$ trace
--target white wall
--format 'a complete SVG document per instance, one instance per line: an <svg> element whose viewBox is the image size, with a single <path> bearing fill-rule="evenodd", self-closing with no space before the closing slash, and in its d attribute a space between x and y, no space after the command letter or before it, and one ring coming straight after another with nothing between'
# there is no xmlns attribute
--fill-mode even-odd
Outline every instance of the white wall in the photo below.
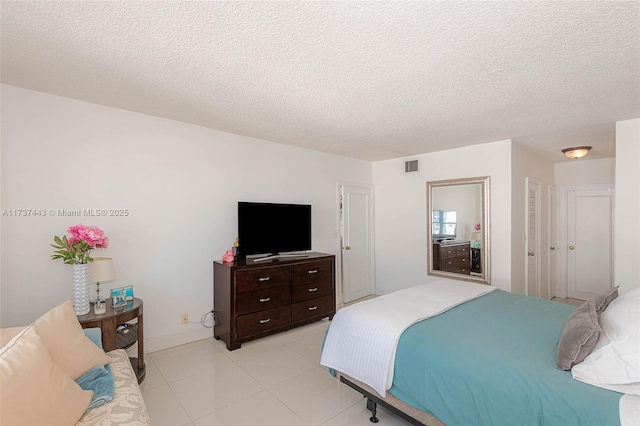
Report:
<svg viewBox="0 0 640 426"><path fill-rule="evenodd" d="M615 266L615 283L620 286L620 292L623 293L635 287L640 287L640 148L640 119L616 122L616 161L615 180L616 184L615 201Z"/></svg>
<svg viewBox="0 0 640 426"><path fill-rule="evenodd" d="M604 158L594 160L580 159L567 162L556 163L554 166L555 178L555 184L558 186L567 186L593 184L609 184L615 182L615 177L616 159L612 158Z"/></svg>
<svg viewBox="0 0 640 426"><path fill-rule="evenodd" d="M312 203L313 250L337 254L337 228L336 181L372 184L372 163L254 139L178 122L2 85L2 209L32 208L55 209L129 209L128 217L8 217L2 219L1 327L26 324L57 304L71 297L72 277L70 267L50 260L52 236L64 234L69 226L78 223L102 227L111 241L107 250L93 250L93 255L114 257L116 280L105 284L103 289L133 284L135 295L144 298L146 350L155 349L152 342L164 339L171 345L171 336L181 335L192 341L212 334L199 324L180 325L180 315L187 312L195 323L213 307L212 260L219 260L237 237L237 200Z"/></svg>
<svg viewBox="0 0 640 426"><path fill-rule="evenodd" d="M540 182L540 227L539 232L540 246L540 253L536 253L540 263L540 278L541 297L548 298L548 213L548 186L554 184L554 165L547 159L518 143L512 143L512 150L511 178L512 182L511 191L512 195L511 252L511 272L512 292L525 295L525 248L527 244L523 238L525 234L527 189L525 184L527 176L531 181Z"/></svg>
<svg viewBox="0 0 640 426"><path fill-rule="evenodd" d="M491 262L491 284L510 292L511 285L511 140L497 142L378 162L373 165L375 192L376 287L379 294L385 294L396 290L429 282L440 278L427 276L427 241L426 182L431 181L469 177L490 176L491 242L492 251ZM404 173L404 161L419 159L419 172Z"/></svg>

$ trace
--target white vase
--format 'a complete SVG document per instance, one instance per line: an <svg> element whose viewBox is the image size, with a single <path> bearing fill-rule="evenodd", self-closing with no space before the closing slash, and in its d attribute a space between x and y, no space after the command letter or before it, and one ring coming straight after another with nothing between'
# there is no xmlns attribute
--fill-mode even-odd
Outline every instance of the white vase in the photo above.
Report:
<svg viewBox="0 0 640 426"><path fill-rule="evenodd" d="M74 293L73 304L76 315L84 315L90 313L89 284L89 264L73 264L74 288Z"/></svg>

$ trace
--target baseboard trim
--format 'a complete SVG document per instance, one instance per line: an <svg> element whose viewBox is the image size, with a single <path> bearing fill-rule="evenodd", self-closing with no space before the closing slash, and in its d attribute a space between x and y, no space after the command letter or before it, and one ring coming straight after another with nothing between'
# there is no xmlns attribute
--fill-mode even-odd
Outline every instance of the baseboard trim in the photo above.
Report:
<svg viewBox="0 0 640 426"><path fill-rule="evenodd" d="M177 333L144 340L144 352L147 353L154 352L165 349L213 337L213 328L198 328L198 329L181 333Z"/></svg>

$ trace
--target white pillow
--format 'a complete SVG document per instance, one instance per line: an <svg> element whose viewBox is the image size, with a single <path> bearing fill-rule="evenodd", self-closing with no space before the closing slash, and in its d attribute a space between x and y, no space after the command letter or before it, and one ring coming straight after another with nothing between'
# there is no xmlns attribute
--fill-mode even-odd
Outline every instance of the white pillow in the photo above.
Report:
<svg viewBox="0 0 640 426"><path fill-rule="evenodd" d="M640 287L621 295L613 301L601 315L599 319L600 325L610 341L620 340L632 334L637 334L640 329Z"/></svg>
<svg viewBox="0 0 640 426"><path fill-rule="evenodd" d="M608 344L613 340L617 340L628 334L633 332L634 328L638 330L640 319L640 310L639 306L640 291L640 287L623 294L623 295L613 300L609 306L614 305L613 310L609 311L605 310L599 317L599 323L603 331L600 335L596 344L592 352L595 352Z"/></svg>
<svg viewBox="0 0 640 426"><path fill-rule="evenodd" d="M595 386L629 394L640 395L640 287L622 295L611 303L601 316L600 321L604 336L590 355L580 364L573 367L572 372L573 378Z"/></svg>

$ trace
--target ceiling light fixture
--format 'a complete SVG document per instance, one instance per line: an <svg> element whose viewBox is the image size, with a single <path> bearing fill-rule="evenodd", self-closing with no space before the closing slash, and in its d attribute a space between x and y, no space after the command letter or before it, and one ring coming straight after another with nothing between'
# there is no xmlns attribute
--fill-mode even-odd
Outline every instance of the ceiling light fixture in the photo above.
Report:
<svg viewBox="0 0 640 426"><path fill-rule="evenodd" d="M578 147L574 147L563 149L562 152L569 158L577 159L586 156L592 147L590 146L580 146Z"/></svg>

